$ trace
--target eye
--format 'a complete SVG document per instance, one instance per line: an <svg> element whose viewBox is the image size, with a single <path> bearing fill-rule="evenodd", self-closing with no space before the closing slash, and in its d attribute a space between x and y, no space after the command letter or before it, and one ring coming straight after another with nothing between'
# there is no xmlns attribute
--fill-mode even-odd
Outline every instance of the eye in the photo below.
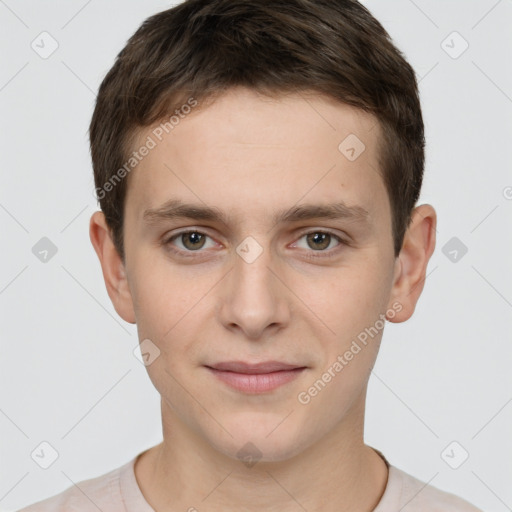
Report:
<svg viewBox="0 0 512 512"><path fill-rule="evenodd" d="M332 252L327 250L334 240L338 243L334 246L337 247L345 243L342 238L330 232L315 230L317 231L312 231L302 234L299 240L305 239L306 247L302 246L302 248L311 249L315 252ZM295 245L299 246L298 241ZM318 255L313 255L314 258Z"/></svg>
<svg viewBox="0 0 512 512"><path fill-rule="evenodd" d="M163 241L163 245L167 247L173 252L185 257L194 257L194 252L201 253L201 249L205 249L215 247L215 242L206 234L197 230L190 229L176 233ZM297 246L303 249L309 249L308 253L321 253L319 254L308 254L307 257L312 258L332 256L339 251L333 250L328 250L334 241L338 242L334 247L348 244L342 238L335 234L327 231L316 230L304 233L300 236L299 241L305 239L306 246L300 244L296 241L293 246ZM211 240L210 246L207 243L207 239Z"/></svg>
<svg viewBox="0 0 512 512"><path fill-rule="evenodd" d="M181 247L178 246L180 250L175 252L196 252L200 249L204 248L206 244L206 240L209 236L199 231L195 230L190 230L188 231L183 231L174 235L166 240L164 243L166 245L171 245L175 240L181 243Z"/></svg>

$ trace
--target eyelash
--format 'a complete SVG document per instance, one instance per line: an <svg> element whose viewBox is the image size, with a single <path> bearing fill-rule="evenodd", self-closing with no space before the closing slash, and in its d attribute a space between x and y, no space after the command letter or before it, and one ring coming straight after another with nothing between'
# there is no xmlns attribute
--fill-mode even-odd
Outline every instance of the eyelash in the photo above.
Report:
<svg viewBox="0 0 512 512"><path fill-rule="evenodd" d="M311 254L305 255L306 259L330 258L336 256L342 246L347 246L350 244L345 240L331 231L319 230L313 230L302 233L299 237L298 240L310 234L328 234L339 242L337 246L329 250L309 251L307 252L318 252L322 254ZM205 252L200 250L196 251L186 251L174 248L171 243L180 236L191 233L196 233L211 238L210 236L205 233L195 229L189 229L178 232L167 238L162 242L164 246L174 253L186 258L194 258L197 256L193 253L198 253Z"/></svg>

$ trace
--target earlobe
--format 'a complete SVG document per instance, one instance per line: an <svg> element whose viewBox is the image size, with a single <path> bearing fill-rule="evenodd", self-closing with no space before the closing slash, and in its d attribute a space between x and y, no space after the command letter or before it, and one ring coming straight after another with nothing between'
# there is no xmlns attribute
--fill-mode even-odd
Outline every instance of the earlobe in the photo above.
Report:
<svg viewBox="0 0 512 512"><path fill-rule="evenodd" d="M399 302L401 308L394 316L386 319L392 322L398 323L406 321L411 317L424 286L427 266L431 256L435 248L437 219L435 210L431 205L425 204L417 207L413 210L411 222L405 234L402 248L395 264L395 274L390 298L389 307Z"/></svg>
<svg viewBox="0 0 512 512"><path fill-rule="evenodd" d="M89 230L90 239L101 264L103 276L108 294L113 304L116 311L126 322L134 324L136 323L131 292L129 287L125 268L112 240L110 230L106 222L103 212L97 211L91 216Z"/></svg>

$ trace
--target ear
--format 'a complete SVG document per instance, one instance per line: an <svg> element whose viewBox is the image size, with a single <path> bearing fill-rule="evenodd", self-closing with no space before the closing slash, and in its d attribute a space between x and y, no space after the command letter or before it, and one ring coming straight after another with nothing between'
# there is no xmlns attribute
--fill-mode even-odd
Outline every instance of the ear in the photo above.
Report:
<svg viewBox="0 0 512 512"><path fill-rule="evenodd" d="M134 324L136 323L132 299L123 262L118 253L112 240L110 229L107 224L103 212L97 211L91 216L89 232L91 242L99 258L107 291L117 313L127 322Z"/></svg>
<svg viewBox="0 0 512 512"><path fill-rule="evenodd" d="M435 248L437 219L435 210L431 205L425 204L414 208L411 222L405 234L402 248L395 262L395 274L391 293L388 308L397 303L401 304L401 309L395 307L396 314L392 317L386 318L392 322L399 323L408 320L414 312L416 304L423 289L426 276L427 265Z"/></svg>

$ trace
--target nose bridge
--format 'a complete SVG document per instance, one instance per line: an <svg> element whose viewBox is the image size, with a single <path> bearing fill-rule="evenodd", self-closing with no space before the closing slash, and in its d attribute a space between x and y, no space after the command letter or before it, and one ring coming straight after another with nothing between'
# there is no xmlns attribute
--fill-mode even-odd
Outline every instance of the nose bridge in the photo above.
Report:
<svg viewBox="0 0 512 512"><path fill-rule="evenodd" d="M235 286L240 289L243 294L247 294L247 289L253 289L253 293L248 296L253 296L261 292L270 293L272 286L271 281L274 279L272 269L272 255L268 247L256 246L254 242L243 242L237 249L237 254L235 261L233 276Z"/></svg>

